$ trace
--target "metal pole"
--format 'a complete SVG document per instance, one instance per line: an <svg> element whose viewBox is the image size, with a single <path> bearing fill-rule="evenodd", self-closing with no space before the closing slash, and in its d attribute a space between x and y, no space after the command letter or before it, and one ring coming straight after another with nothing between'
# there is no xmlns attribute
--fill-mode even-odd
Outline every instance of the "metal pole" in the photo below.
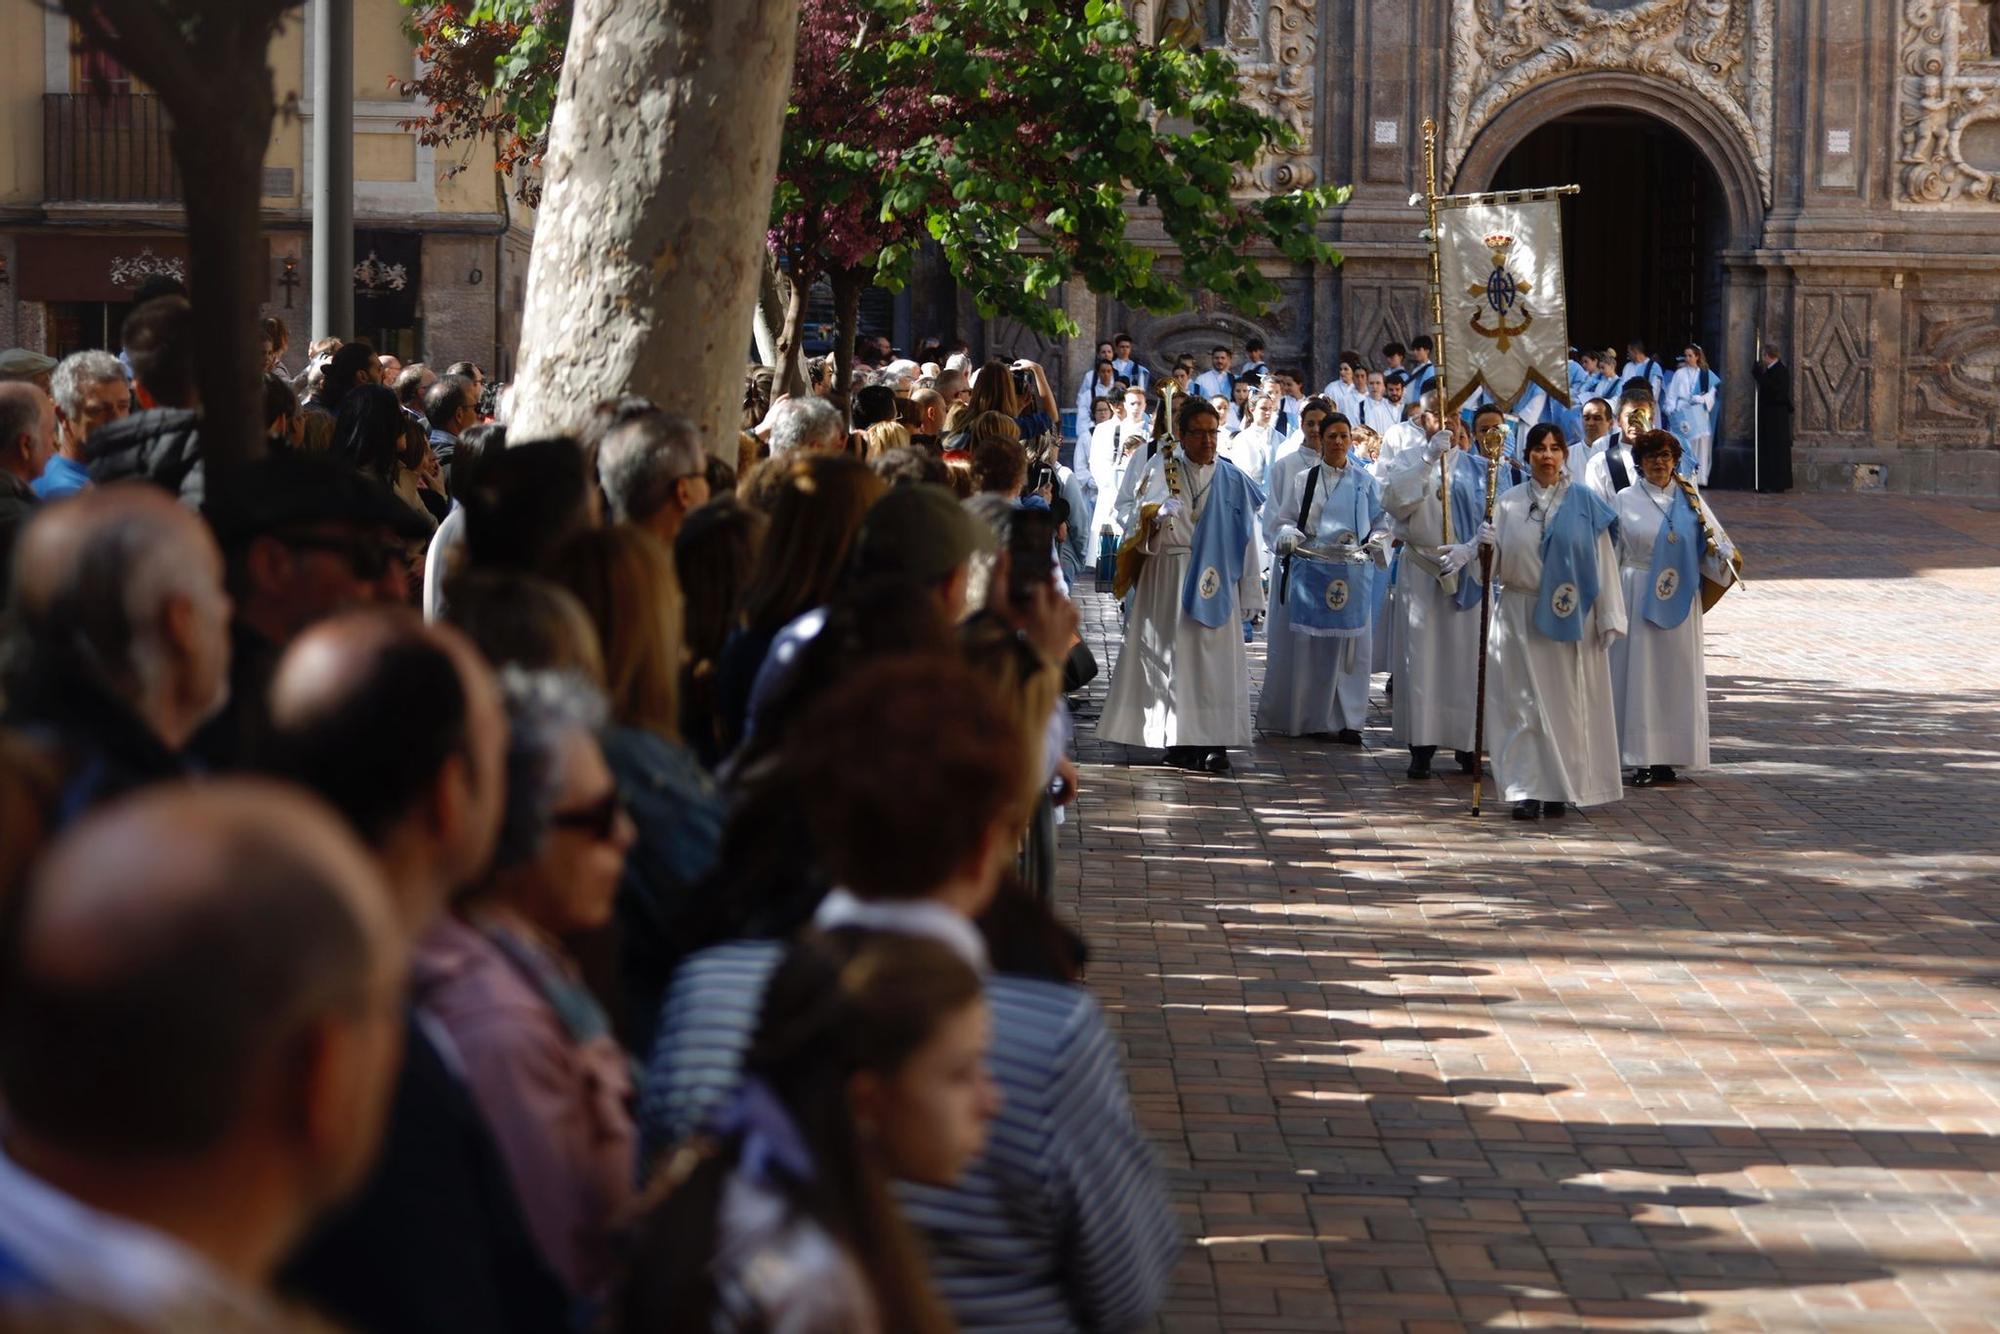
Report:
<svg viewBox="0 0 2000 1334"><path fill-rule="evenodd" d="M313 31L314 46L312 293L312 338L353 337L353 0L314 0Z"/></svg>

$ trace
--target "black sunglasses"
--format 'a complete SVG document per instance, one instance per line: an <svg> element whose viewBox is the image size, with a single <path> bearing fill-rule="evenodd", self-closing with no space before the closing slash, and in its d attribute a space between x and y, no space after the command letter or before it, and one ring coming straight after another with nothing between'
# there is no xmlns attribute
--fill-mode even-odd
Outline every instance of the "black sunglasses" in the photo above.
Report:
<svg viewBox="0 0 2000 1334"><path fill-rule="evenodd" d="M626 810L619 792L614 788L597 800L572 810L553 812L548 819L552 828L573 830L587 835L599 842L610 842L616 833L619 820Z"/></svg>

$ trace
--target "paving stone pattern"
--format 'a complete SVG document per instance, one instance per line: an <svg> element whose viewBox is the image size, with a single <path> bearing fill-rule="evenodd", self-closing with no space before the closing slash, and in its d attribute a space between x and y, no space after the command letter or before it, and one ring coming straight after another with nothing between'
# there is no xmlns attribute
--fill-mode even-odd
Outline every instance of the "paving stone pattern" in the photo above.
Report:
<svg viewBox="0 0 2000 1334"><path fill-rule="evenodd" d="M1750 586L1727 597L1708 621L1715 769L1562 821L1519 826L1489 791L1485 817L1468 817L1468 780L1406 781L1380 689L1362 751L1305 741L1262 739L1226 779L1186 775L1093 737L1101 680L1081 711L1085 798L1063 842L1063 900L1094 950L1090 979L1124 1041L1136 1103L1164 1161L1190 1244L1158 1327L1169 1331L1590 1329L2000 1331L2000 510L1885 497L1723 495L1713 502L1749 555ZM1109 665L1118 650L1115 608L1087 594L1086 628Z"/></svg>

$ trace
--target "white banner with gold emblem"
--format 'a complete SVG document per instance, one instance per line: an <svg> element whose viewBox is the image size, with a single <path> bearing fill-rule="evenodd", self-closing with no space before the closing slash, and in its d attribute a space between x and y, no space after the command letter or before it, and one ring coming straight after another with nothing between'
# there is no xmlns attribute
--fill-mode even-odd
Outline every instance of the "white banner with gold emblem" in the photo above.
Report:
<svg viewBox="0 0 2000 1334"><path fill-rule="evenodd" d="M1541 386L1554 401L1568 407L1568 341L1559 198L1552 194L1441 198L1437 217L1444 318L1444 377L1452 398L1445 411L1452 414L1482 386L1502 406L1511 406L1530 383Z"/></svg>

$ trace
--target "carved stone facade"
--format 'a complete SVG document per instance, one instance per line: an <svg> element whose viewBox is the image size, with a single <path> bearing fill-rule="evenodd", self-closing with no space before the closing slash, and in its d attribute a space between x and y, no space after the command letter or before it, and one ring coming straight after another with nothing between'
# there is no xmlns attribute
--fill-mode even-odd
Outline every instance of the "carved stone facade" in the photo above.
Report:
<svg viewBox="0 0 2000 1334"><path fill-rule="evenodd" d="M1505 106L1538 85L1583 71L1618 71L1660 79L1702 102L1726 121L1754 163L1766 206L1772 198L1774 0L1643 0L1623 7L1584 0L1452 0L1451 54L1446 149L1448 172L1456 170L1476 134Z"/></svg>
<svg viewBox="0 0 2000 1334"><path fill-rule="evenodd" d="M1899 206L1932 207L1968 200L2000 204L2000 89L2000 5L1949 0L1905 0L1902 6L1900 99Z"/></svg>
<svg viewBox="0 0 2000 1334"><path fill-rule="evenodd" d="M2000 0L1126 0L1145 33L1188 22L1240 63L1251 98L1298 131L1297 146L1245 167L1239 189L1273 191L1309 182L1351 184L1351 202L1325 219L1321 233L1347 256L1342 266L1308 270L1268 255L1265 269L1285 294L1277 311L1232 312L1203 299L1173 316L1155 317L1073 289L1063 299L1083 331L1045 354L1064 360L1072 390L1098 338L1128 328L1155 365L1260 335L1271 363L1325 384L1342 349L1374 354L1427 329L1427 261L1409 194L1421 186L1421 121L1440 122L1442 185L1452 191L1485 190L1543 125L1573 117L1604 126L1643 121L1678 137L1712 176L1698 287L1705 345L1725 383L1719 450L1741 461L1754 431L1751 365L1760 339L1776 344L1794 368L1796 471L1803 486L1847 488L1875 481L1892 490L2000 495L2000 72ZM1599 249L1607 264L1646 265L1656 254ZM990 330L996 351L1031 345L1017 330ZM1144 221L1156 243L1171 266L1171 245ZM1625 153L1628 141L1611 137L1604 152Z"/></svg>

